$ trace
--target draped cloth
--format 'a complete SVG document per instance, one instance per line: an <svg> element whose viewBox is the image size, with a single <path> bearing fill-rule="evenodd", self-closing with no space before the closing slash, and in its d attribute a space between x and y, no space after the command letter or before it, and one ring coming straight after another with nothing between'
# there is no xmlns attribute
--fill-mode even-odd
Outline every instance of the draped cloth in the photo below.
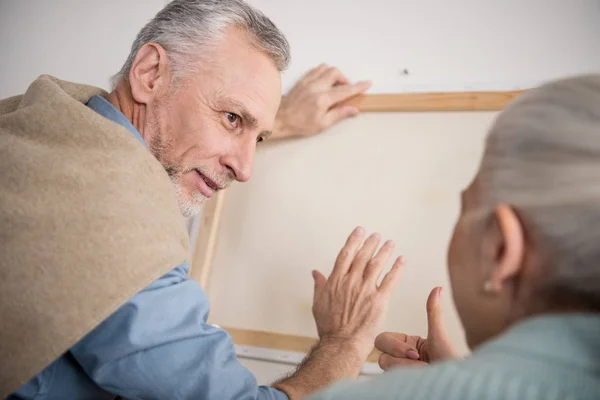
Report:
<svg viewBox="0 0 600 400"><path fill-rule="evenodd" d="M172 185L163 167L127 129L99 115L85 105L94 94L106 97L107 93L97 88L63 81L44 75L35 80L24 94L0 101L0 398L7 396L46 367L141 289L187 259L189 252L189 241L184 220L180 213Z"/></svg>

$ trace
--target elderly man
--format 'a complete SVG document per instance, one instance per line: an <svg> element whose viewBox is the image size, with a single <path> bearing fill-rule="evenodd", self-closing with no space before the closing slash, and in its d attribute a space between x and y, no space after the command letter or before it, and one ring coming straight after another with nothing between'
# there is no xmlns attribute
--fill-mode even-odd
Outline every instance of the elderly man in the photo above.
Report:
<svg viewBox="0 0 600 400"><path fill-rule="evenodd" d="M121 71L116 75L113 93L44 76L35 81L24 95L0 102L0 165L4 190L0 197L2 228L2 295L1 393L15 399L107 399L119 396L131 399L299 399L339 379L356 377L371 348L400 268L400 258L378 287L377 280L394 247L389 241L375 254L381 238L375 234L363 241L363 228L354 230L340 254L329 279L314 271L315 293L313 310L320 340L294 374L269 387L258 386L252 374L238 363L227 332L206 324L209 308L207 298L197 283L188 279L187 246L182 218L198 212L205 200L235 181L244 182L250 179L256 144L270 137L307 136L357 112L352 108L336 104L367 89L366 83L352 85L335 69L323 65L309 72L282 101L280 73L290 61L287 40L266 16L239 0L176 0L165 7L139 34Z"/></svg>

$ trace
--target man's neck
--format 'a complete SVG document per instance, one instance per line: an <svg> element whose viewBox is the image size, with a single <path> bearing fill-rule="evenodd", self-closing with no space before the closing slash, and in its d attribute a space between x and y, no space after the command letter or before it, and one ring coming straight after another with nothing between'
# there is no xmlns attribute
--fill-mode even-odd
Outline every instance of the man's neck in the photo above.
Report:
<svg viewBox="0 0 600 400"><path fill-rule="evenodd" d="M125 116L133 125L144 139L145 105L136 103L132 96L130 85L126 82L122 82L117 85L117 87L108 95L107 100Z"/></svg>

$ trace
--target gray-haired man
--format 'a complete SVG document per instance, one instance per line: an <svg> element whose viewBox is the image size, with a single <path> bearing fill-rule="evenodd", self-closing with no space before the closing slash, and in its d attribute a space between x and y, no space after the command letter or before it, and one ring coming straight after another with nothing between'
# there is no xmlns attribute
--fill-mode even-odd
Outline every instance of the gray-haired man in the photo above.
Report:
<svg viewBox="0 0 600 400"><path fill-rule="evenodd" d="M182 215L195 215L205 200L235 181L244 182L250 179L256 145L271 135L283 137L316 132L357 111L353 108L334 105L367 89L368 83L352 85L334 68L321 66L309 72L281 104L281 73L290 59L287 41L269 19L239 0L176 0L163 9L138 35L128 60L114 79L115 88L107 97L95 96L86 102L87 107L125 128L145 146L165 168L174 186ZM258 386L253 376L236 359L230 337L224 331L206 324L209 309L208 300L199 285L187 277L187 263L176 267L136 295L13 395L14 399L107 399L119 396L131 399L298 399L339 379L356 377L370 350L392 289L397 281L400 260L377 288L377 278L394 248L388 241L376 255L380 235L372 235L363 243L364 230L357 228L350 236L329 279L315 271L315 300L313 309L320 339L318 344L294 374L270 387ZM316 97L320 97L319 105L304 122L301 105Z"/></svg>

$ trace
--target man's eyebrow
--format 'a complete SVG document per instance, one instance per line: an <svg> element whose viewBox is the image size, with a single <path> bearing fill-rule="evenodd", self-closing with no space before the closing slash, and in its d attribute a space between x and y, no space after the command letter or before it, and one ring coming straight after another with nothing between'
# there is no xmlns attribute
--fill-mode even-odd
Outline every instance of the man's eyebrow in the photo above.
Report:
<svg viewBox="0 0 600 400"><path fill-rule="evenodd" d="M258 121L248 110L242 103L232 99L228 99L224 101L225 107L230 107L232 108L231 112L237 113L242 119L247 126L251 129L255 129L258 125Z"/></svg>

